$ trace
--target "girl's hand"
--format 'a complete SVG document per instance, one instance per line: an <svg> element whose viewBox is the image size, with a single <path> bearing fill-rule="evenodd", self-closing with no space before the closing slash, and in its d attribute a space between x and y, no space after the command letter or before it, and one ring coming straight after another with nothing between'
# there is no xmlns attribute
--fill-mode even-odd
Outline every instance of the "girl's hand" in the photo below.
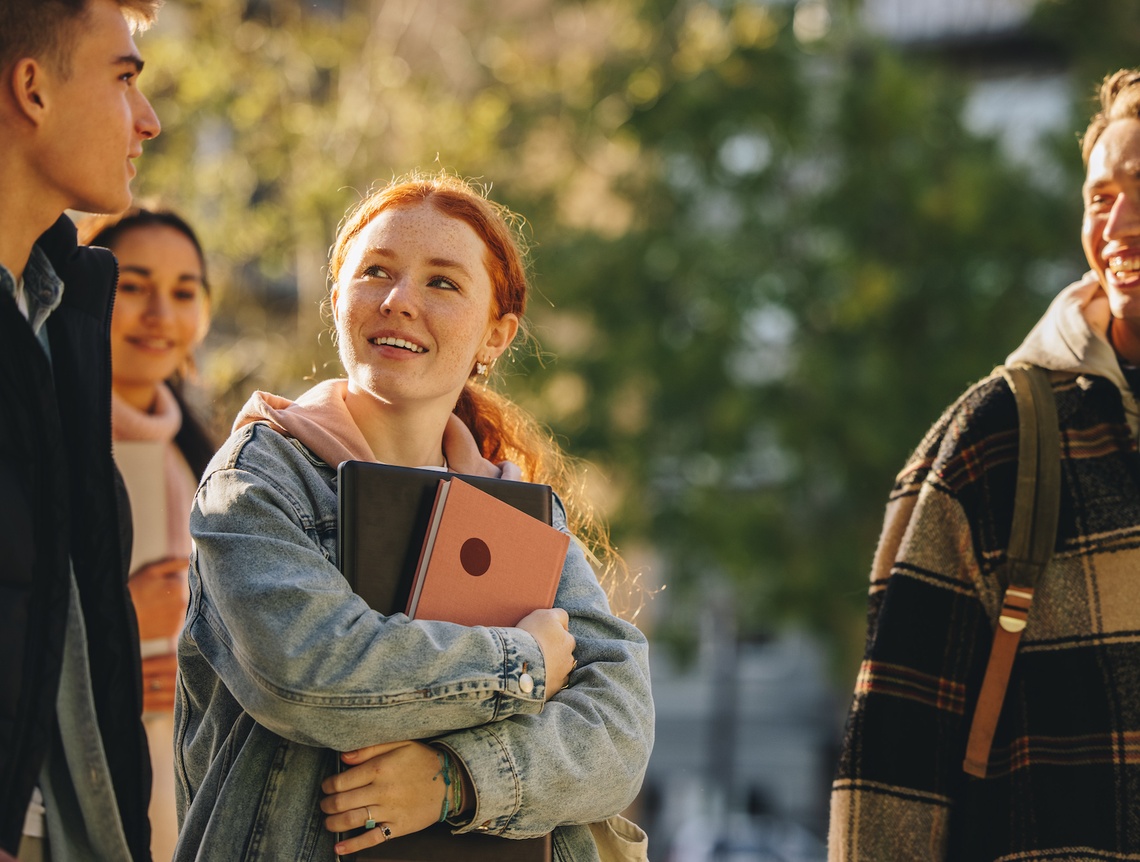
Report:
<svg viewBox="0 0 1140 862"><path fill-rule="evenodd" d="M548 700L568 683L570 674L577 664L573 654L576 644L575 637L568 632L569 619L567 612L560 608L535 610L518 622L517 627L529 632L537 641L543 654L546 674L545 700Z"/></svg>
<svg viewBox="0 0 1140 862"><path fill-rule="evenodd" d="M446 783L441 750L416 741L406 741L377 745L342 754L341 759L351 768L325 779L321 788L327 795L321 802L326 829L335 832L346 832L363 827L371 815L377 826L351 838L340 841L335 848L337 855L347 855L378 844L385 840L419 831L439 821L445 797L453 800L453 789ZM469 781L459 765L464 785L464 808L469 808L473 797ZM460 812L450 811L448 817Z"/></svg>

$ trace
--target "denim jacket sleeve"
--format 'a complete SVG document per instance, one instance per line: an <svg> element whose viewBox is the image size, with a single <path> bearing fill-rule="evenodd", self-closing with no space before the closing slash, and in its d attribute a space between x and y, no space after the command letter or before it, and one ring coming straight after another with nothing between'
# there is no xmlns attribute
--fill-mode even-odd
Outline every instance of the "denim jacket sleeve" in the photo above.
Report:
<svg viewBox="0 0 1140 862"><path fill-rule="evenodd" d="M332 471L265 426L252 425L235 434L215 459L198 492L190 520L196 549L191 566L192 598L186 632L243 709L267 729L296 742L343 751L385 741L423 738L542 710L546 676L541 652L532 635L517 628L471 628L442 622L412 621L400 613L387 618L371 610L348 586L335 565L336 511ZM526 668L536 683L530 693L521 692L518 681Z"/></svg>
<svg viewBox="0 0 1140 862"><path fill-rule="evenodd" d="M437 739L462 759L472 778L477 797L474 817L460 831L477 831L517 838L543 835L561 824L598 822L627 808L639 790L653 742L654 722L646 639L636 627L612 615L605 596L581 549L572 541L554 604L568 611L578 665L568 686L557 693L539 715L516 715L494 723L450 733ZM566 529L560 503L556 508L555 526Z"/></svg>

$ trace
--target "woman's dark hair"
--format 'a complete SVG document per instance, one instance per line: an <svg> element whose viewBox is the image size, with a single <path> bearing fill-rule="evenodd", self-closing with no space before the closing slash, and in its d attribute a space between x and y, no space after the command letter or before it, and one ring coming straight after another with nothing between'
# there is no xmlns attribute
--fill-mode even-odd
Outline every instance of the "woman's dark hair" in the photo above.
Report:
<svg viewBox="0 0 1140 862"><path fill-rule="evenodd" d="M153 227L167 227L179 232L189 240L197 252L202 272L202 284L208 296L209 286L204 251L195 231L183 218L170 210L133 207L118 214L94 216L83 221L78 227L80 243L89 246L100 246L113 250L115 242L129 230Z"/></svg>
<svg viewBox="0 0 1140 862"><path fill-rule="evenodd" d="M197 252L201 267L203 288L209 296L209 284L206 274L206 262L202 246L195 232L187 222L174 212L159 208L133 207L118 214L95 216L83 221L79 226L79 241L84 245L105 247L112 250L121 236L131 230L161 227L173 229L189 240ZM216 451L217 444L206 423L199 418L186 402L184 374L176 373L165 381L174 395L182 414L181 426L173 439L192 470L200 477Z"/></svg>
<svg viewBox="0 0 1140 862"><path fill-rule="evenodd" d="M197 478L201 477L217 449L217 445L213 436L204 422L200 420L186 402L181 381L177 385L168 383L181 411L182 421L174 440L180 451Z"/></svg>

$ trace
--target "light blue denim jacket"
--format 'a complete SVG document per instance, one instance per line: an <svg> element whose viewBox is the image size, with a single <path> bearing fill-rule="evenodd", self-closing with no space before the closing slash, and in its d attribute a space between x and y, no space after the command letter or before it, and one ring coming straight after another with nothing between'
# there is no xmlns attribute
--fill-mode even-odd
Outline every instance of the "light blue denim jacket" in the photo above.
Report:
<svg viewBox="0 0 1140 862"><path fill-rule="evenodd" d="M646 640L637 628L614 617L583 552L572 542L555 602L568 612L579 664L570 684L543 706L546 668L534 637L518 628L477 628L377 614L352 592L336 567L336 472L297 441L259 422L238 429L213 459L198 490L190 522L195 546L190 572L191 605L180 641L175 740L181 834L175 860L334 860L334 836L322 826L319 782L336 769L336 752L393 740L433 738L464 760L478 796L473 819L462 828L521 839L554 831L555 858L567 862L595 862L598 858L587 824L624 810L640 787L654 735ZM536 684L528 694L518 687L524 667ZM564 511L556 504L555 526L566 530Z"/></svg>

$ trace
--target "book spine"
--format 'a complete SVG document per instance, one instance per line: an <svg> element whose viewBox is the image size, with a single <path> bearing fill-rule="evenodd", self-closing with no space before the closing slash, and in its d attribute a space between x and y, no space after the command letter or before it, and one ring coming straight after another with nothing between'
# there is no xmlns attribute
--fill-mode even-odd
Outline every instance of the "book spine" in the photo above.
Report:
<svg viewBox="0 0 1140 862"><path fill-rule="evenodd" d="M337 565L342 574L347 575L356 571L355 560L356 537L348 527L349 521L344 517L347 506L347 501L352 500L356 491L351 472L338 469L338 500ZM348 577L351 586L355 590L354 578Z"/></svg>
<svg viewBox="0 0 1140 862"><path fill-rule="evenodd" d="M441 479L437 485L435 498L433 503L429 525L424 541L421 546L419 557L415 570L415 575L405 611L408 617L413 619L423 585L426 571L444 508L444 504L451 481L447 479Z"/></svg>

